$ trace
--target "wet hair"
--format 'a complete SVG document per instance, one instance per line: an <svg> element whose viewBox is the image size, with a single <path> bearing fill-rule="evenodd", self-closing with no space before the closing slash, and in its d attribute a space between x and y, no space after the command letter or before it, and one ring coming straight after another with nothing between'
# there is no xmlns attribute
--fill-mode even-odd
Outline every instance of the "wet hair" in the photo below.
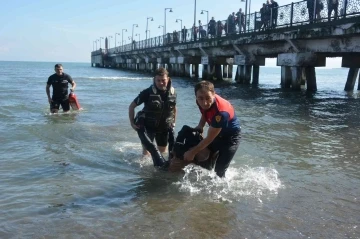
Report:
<svg viewBox="0 0 360 239"><path fill-rule="evenodd" d="M155 75L156 76L162 76L166 75L169 76L169 74L167 70L165 68L161 67L157 69L156 68Z"/></svg>
<svg viewBox="0 0 360 239"><path fill-rule="evenodd" d="M53 67L56 68L63 67L62 64L57 64Z"/></svg>
<svg viewBox="0 0 360 239"><path fill-rule="evenodd" d="M198 82L195 86L194 90L195 92L195 96L196 94L199 90L208 91L214 93L215 93L214 87L213 83L212 83L208 81L202 81Z"/></svg>

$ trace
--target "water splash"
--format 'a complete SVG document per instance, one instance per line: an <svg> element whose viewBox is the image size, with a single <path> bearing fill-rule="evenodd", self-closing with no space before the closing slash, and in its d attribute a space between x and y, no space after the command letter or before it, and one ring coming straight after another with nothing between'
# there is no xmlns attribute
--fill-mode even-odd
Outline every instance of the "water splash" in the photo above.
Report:
<svg viewBox="0 0 360 239"><path fill-rule="evenodd" d="M261 201L260 197L265 194L277 194L279 189L283 187L282 183L278 177L278 172L273 168L258 167L254 168L247 167L239 168L229 168L226 174L226 178L218 178L214 171L209 171L198 166L192 164L185 167L185 174L180 182L174 183L180 186L180 191L188 192L192 195L200 194L207 195L213 200L220 201L227 201L229 202L238 201L242 198L247 197L251 197L256 198Z"/></svg>
<svg viewBox="0 0 360 239"><path fill-rule="evenodd" d="M139 168L146 167L154 165L153 164L151 157L152 156L143 156L142 153L142 148L140 143L124 142L120 142L114 146L115 150L119 151L122 155L122 157L123 161L130 165L135 165L141 167Z"/></svg>

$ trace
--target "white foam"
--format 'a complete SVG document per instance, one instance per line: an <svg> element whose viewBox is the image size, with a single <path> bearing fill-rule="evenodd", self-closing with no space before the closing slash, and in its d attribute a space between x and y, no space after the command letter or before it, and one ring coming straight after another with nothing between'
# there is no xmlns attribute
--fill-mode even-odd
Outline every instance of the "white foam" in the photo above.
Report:
<svg viewBox="0 0 360 239"><path fill-rule="evenodd" d="M137 165L141 168L145 166L152 166L153 164L152 160L150 156L143 156L142 153L142 147L140 143L126 142L120 142L114 145L115 149L123 154L122 160L130 165Z"/></svg>
<svg viewBox="0 0 360 239"><path fill-rule="evenodd" d="M180 190L184 192L188 192L192 195L200 194L207 195L213 200L220 201L226 201L230 202L234 201L238 201L245 197L252 197L256 198L261 202L260 196L264 194L277 194L279 189L283 187L282 183L278 177L278 172L273 168L258 167L254 168L245 167L243 168L229 168L226 173L226 178L221 178L217 177L214 171L209 171L198 166L192 164L185 167L185 174L180 182L174 183L180 186Z"/></svg>

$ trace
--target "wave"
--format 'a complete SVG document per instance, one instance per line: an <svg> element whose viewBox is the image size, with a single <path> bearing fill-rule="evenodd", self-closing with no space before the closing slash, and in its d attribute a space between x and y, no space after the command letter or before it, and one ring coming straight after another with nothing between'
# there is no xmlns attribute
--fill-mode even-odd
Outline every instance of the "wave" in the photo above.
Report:
<svg viewBox="0 0 360 239"><path fill-rule="evenodd" d="M257 198L261 203L261 196L265 194L277 194L279 189L284 188L278 176L278 172L272 168L258 167L252 168L248 167L240 168L236 168L230 167L226 174L226 178L219 178L214 171L207 170L195 165L191 164L184 168L185 174L180 182L175 183L180 187L180 191L188 192L192 195L198 195L196 194L208 195L210 200L219 201L225 201L229 202L238 201L245 197Z"/></svg>

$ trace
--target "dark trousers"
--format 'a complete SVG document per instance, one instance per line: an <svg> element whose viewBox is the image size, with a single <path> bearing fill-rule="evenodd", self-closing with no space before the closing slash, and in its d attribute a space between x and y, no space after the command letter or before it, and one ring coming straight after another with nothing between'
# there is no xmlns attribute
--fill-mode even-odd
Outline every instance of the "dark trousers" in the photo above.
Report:
<svg viewBox="0 0 360 239"><path fill-rule="evenodd" d="M273 14L272 17L272 21L271 24L272 22L272 26L274 29L277 25L277 17L278 17L277 13L275 14Z"/></svg>
<svg viewBox="0 0 360 239"><path fill-rule="evenodd" d="M218 151L218 157L215 164L215 170L216 174L220 177L224 177L225 173L231 162L240 144L241 134L240 130L236 132L230 136L222 137L216 137L214 140L208 147L212 152L214 152Z"/></svg>
<svg viewBox="0 0 360 239"><path fill-rule="evenodd" d="M331 16L333 10L334 12L334 19L336 20L338 17L338 4L329 4L328 9L328 21L331 21Z"/></svg>
<svg viewBox="0 0 360 239"><path fill-rule="evenodd" d="M310 23L313 23L314 17L314 8L313 7L309 7L308 10L309 19Z"/></svg>
<svg viewBox="0 0 360 239"><path fill-rule="evenodd" d="M138 135L142 144L146 150L150 152L153 161L153 165L157 167L161 167L164 166L166 161L162 155L157 148L157 147L153 142L154 140L153 135L151 132L147 132L146 128L145 127L141 127L141 128L137 130ZM174 133L173 129L169 129L169 140L168 138L169 146L169 148L170 153L172 149L174 144Z"/></svg>

